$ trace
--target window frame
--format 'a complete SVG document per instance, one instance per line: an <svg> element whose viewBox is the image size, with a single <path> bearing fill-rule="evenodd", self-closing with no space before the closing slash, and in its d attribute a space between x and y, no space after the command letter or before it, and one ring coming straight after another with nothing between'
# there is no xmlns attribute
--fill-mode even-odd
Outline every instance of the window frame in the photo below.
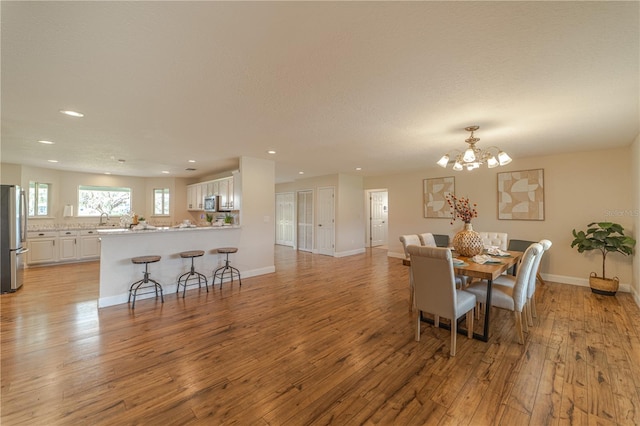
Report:
<svg viewBox="0 0 640 426"><path fill-rule="evenodd" d="M52 184L48 183L43 183L35 181L29 181L28 188L28 198L29 202L27 216L30 218L46 218L53 217L49 214L52 210L51 200ZM39 198L38 193L40 186L46 186L47 193L46 208L46 214L39 214L38 212L40 205L38 201ZM34 193L33 200L33 206L31 205L31 201L32 189ZM32 206L33 208L33 215L30 211Z"/></svg>
<svg viewBox="0 0 640 426"><path fill-rule="evenodd" d="M153 216L170 216L170 205L171 199L170 192L170 188L154 188L152 193L153 201ZM156 209L156 195L160 195L162 199L161 202L162 208L161 206L162 212L158 213Z"/></svg>
<svg viewBox="0 0 640 426"><path fill-rule="evenodd" d="M79 185L77 190L78 204L78 208L77 217L84 218L95 218L100 217L103 213L96 209L91 207L88 207L99 213L95 214L88 214L83 211L87 208L83 203L81 193L81 191L110 192L120 192L128 194L128 211L122 211L114 213L110 212L103 212L109 215L109 217L119 217L124 214L127 214L132 211L133 192L130 187L95 185Z"/></svg>

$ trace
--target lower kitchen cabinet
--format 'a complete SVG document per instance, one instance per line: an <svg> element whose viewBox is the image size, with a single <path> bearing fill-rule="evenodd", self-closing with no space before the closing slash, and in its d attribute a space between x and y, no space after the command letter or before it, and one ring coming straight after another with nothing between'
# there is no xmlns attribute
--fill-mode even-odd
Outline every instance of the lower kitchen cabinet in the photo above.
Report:
<svg viewBox="0 0 640 426"><path fill-rule="evenodd" d="M93 230L84 230L80 232L80 245L81 249L80 256L81 259L96 258L100 257L100 240L97 231Z"/></svg>
<svg viewBox="0 0 640 426"><path fill-rule="evenodd" d="M43 232L27 232L27 245L29 249L27 253L27 263L30 264L47 263L58 262L58 246L57 248L58 234L56 231L45 231Z"/></svg>
<svg viewBox="0 0 640 426"><path fill-rule="evenodd" d="M59 233L58 246L59 252L58 261L71 261L76 259L78 255L78 235L77 231L60 231Z"/></svg>

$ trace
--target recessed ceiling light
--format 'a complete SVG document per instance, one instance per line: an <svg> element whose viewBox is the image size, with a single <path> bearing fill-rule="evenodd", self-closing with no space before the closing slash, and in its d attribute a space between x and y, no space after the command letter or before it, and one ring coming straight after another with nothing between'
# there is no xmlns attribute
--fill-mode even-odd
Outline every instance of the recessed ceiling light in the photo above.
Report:
<svg viewBox="0 0 640 426"><path fill-rule="evenodd" d="M272 150L268 150L267 153L270 154L276 154L276 151Z"/></svg>
<svg viewBox="0 0 640 426"><path fill-rule="evenodd" d="M188 160L189 163L194 163L197 161L195 160Z"/></svg>
<svg viewBox="0 0 640 426"><path fill-rule="evenodd" d="M363 169L360 167L356 167L355 169L356 171L360 171Z"/></svg>
<svg viewBox="0 0 640 426"><path fill-rule="evenodd" d="M105 175L111 175L111 172L104 172Z"/></svg>
<svg viewBox="0 0 640 426"><path fill-rule="evenodd" d="M54 163L58 163L58 160L55 160L51 159L46 161L49 161L47 162Z"/></svg>
<svg viewBox="0 0 640 426"><path fill-rule="evenodd" d="M84 114L76 111L70 110L60 110L59 112L66 115L79 118L84 117Z"/></svg>
<svg viewBox="0 0 640 426"><path fill-rule="evenodd" d="M161 173L165 174L169 174L171 172L167 171L161 171Z"/></svg>
<svg viewBox="0 0 640 426"><path fill-rule="evenodd" d="M38 142L42 144L54 144L54 142L46 140L39 140Z"/></svg>
<svg viewBox="0 0 640 426"><path fill-rule="evenodd" d="M305 173L302 171L297 172L301 175L302 175Z"/></svg>

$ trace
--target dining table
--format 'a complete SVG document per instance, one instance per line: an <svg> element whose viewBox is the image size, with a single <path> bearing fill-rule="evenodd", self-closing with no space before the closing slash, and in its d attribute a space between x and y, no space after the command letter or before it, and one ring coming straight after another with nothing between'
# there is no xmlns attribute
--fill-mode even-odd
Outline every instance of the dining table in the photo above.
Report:
<svg viewBox="0 0 640 426"><path fill-rule="evenodd" d="M490 255L493 261L485 263L478 263L473 261L471 257L460 256L452 249L452 254L454 258L463 262L461 264L453 263L454 273L475 279L485 280L487 283L487 291L484 315L483 334L473 332L473 338L486 342L488 341L490 334L490 312L493 280L500 276L513 266L517 267L517 263L522 259L523 252L519 251L503 251L504 255ZM457 331L461 334L467 334L467 330L462 327L458 326ZM433 320L426 318L421 315L422 320L433 324ZM450 329L448 325L440 322L439 326L446 329ZM410 260L407 260L402 263L410 267L411 264ZM513 272L515 274L516 268L514 267Z"/></svg>
<svg viewBox="0 0 640 426"><path fill-rule="evenodd" d="M487 283L487 290L484 317L483 334L473 332L473 337L482 341L488 341L490 330L490 312L493 280L500 276L513 266L517 266L524 252L516 251L504 251L505 255L490 255L493 261L481 264L475 262L469 257L460 256L453 252L455 258L464 262L458 265L454 262L453 267L456 275L461 275L476 279L485 280ZM466 330L458 328L459 332L466 334ZM513 269L515 274L516 268Z"/></svg>

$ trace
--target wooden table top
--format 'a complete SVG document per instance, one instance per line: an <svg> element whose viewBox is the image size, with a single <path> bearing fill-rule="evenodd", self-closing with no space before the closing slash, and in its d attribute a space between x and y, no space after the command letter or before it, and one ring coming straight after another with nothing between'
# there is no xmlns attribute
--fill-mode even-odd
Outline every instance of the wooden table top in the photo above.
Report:
<svg viewBox="0 0 640 426"><path fill-rule="evenodd" d="M502 263L498 264L479 264L472 261L471 258L460 256L454 256L463 261L468 264L465 266L458 266L454 265L455 274L484 279L495 279L512 266L516 264L522 256L524 252L514 251L507 251L512 257L504 257L492 256L500 259Z"/></svg>

